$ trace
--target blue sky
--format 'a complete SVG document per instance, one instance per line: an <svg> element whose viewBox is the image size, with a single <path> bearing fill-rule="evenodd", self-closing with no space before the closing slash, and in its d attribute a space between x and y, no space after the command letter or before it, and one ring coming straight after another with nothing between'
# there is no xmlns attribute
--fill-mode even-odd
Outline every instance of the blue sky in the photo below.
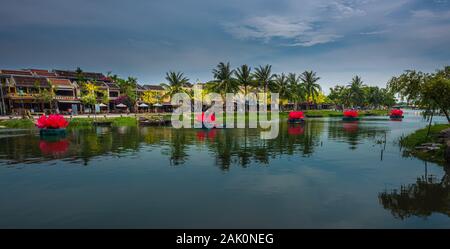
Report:
<svg viewBox="0 0 450 249"><path fill-rule="evenodd" d="M211 71L219 61L229 61L235 67L245 63L253 67L263 64L272 64L274 72L301 72L305 70L315 70L321 78L320 82L326 92L331 85L348 83L355 74L361 75L366 84L383 86L390 77L412 68L430 72L450 63L450 0L430 0L426 1L410 0L310 0L306 1L292 0L277 1L231 0L224 1L206 0L197 1L143 0L128 1L108 0L65 0L3 0L0 10L0 68L22 68L73 69L79 66L86 70L106 72L111 71L125 77L130 75L138 77L139 82L155 84L164 82L165 72L172 70L184 72L192 82L209 80L212 76Z"/></svg>

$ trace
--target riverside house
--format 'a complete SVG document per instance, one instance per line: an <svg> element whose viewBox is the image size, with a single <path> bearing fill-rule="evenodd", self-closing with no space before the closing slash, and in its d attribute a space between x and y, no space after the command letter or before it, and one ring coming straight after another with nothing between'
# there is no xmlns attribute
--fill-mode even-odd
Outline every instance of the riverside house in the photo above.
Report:
<svg viewBox="0 0 450 249"><path fill-rule="evenodd" d="M121 94L119 86L113 80L101 73L93 72L82 72L81 74L75 71L65 70L54 70L50 71L41 69L32 69L10 70L0 69L0 114L20 115L27 112L38 114L50 109L50 104L52 104L52 108L63 114L74 114L83 113L90 110L84 107L81 101L81 87L79 83L80 80L92 83L98 86L97 100L100 104L104 99L102 95L106 92L108 96L109 103L102 103L107 106L101 111L116 111L117 100ZM139 105L145 102L142 99L143 93L148 90L155 91L162 96L166 93L161 86L151 85L137 85L137 101ZM172 111L172 107L170 104L170 97L161 98L161 103L158 103L154 106L150 104L148 110L164 112ZM54 91L54 99L50 101L44 101L39 95L45 89Z"/></svg>

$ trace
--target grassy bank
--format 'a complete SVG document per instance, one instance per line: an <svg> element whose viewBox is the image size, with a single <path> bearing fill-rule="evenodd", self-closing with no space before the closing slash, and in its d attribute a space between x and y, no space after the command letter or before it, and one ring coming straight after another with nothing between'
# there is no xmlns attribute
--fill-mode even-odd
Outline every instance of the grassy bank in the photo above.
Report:
<svg viewBox="0 0 450 249"><path fill-rule="evenodd" d="M445 145L442 145L439 150L429 151L426 152L421 150L416 149L416 147L421 145L425 143L438 143L438 136L440 132L445 129L450 128L450 124L437 124L431 126L429 135L427 137L428 127L420 129L409 135L400 139L400 143L403 147L407 148L407 153L426 161L435 162L440 164L444 163L444 153Z"/></svg>
<svg viewBox="0 0 450 249"><path fill-rule="evenodd" d="M93 122L96 121L112 121L112 126L136 126L137 122L135 117L119 117L109 118L99 117L95 119L93 118L72 118L70 121L68 128L88 128L93 126Z"/></svg>
<svg viewBox="0 0 450 249"><path fill-rule="evenodd" d="M35 126L35 125L32 120L28 119L9 119L11 120L6 120L0 121L0 126L3 126L7 128L26 129L34 128Z"/></svg>

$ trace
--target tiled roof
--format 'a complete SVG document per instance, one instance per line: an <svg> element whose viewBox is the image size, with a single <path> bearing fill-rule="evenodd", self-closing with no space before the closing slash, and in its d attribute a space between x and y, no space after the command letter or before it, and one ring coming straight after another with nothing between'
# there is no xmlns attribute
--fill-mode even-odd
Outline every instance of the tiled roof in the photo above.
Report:
<svg viewBox="0 0 450 249"><path fill-rule="evenodd" d="M89 83L92 83L101 88L107 88L107 86L105 82L101 81L94 81Z"/></svg>
<svg viewBox="0 0 450 249"><path fill-rule="evenodd" d="M41 87L48 87L50 86L46 78L40 77L35 77L17 76L13 76L14 81L16 86L27 87L34 87L36 84Z"/></svg>
<svg viewBox="0 0 450 249"><path fill-rule="evenodd" d="M0 70L0 74L13 75L28 76L32 76L31 72L22 70L2 70L4 69Z"/></svg>
<svg viewBox="0 0 450 249"><path fill-rule="evenodd" d="M119 90L120 89L118 85L114 83L110 82L104 82L108 87L108 88L116 90Z"/></svg>
<svg viewBox="0 0 450 249"><path fill-rule="evenodd" d="M50 78L49 80L51 84L52 84L59 87L73 88L74 87L71 83L70 80L66 79L62 79Z"/></svg>
<svg viewBox="0 0 450 249"><path fill-rule="evenodd" d="M65 70L54 70L54 71L58 76L63 77L76 79L78 76L77 72L73 71ZM99 80L105 78L105 77L102 73L88 72L82 72L83 77L87 79L92 79Z"/></svg>
<svg viewBox="0 0 450 249"><path fill-rule="evenodd" d="M138 84L136 86L138 91L145 91L146 89L142 86Z"/></svg>
<svg viewBox="0 0 450 249"><path fill-rule="evenodd" d="M165 89L161 86L159 85L143 85L142 87L146 89L147 90L161 90L161 91Z"/></svg>
<svg viewBox="0 0 450 249"><path fill-rule="evenodd" d="M47 71L49 70L33 69L29 69L30 73L31 71L35 76L50 77L55 77L57 76L56 73L52 72Z"/></svg>

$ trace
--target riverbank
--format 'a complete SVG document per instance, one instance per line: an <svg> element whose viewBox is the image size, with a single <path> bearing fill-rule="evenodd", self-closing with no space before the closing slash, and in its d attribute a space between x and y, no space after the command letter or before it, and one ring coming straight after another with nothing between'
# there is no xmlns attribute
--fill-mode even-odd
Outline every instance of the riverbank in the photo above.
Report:
<svg viewBox="0 0 450 249"><path fill-rule="evenodd" d="M437 163L443 165L446 160L446 150L449 150L450 137L443 137L443 131L450 128L450 124L437 124L431 126L430 131L427 137L428 127L418 130L411 134L401 138L400 141L401 146L406 147L405 153L419 158L423 160ZM448 151L447 156L448 158Z"/></svg>

